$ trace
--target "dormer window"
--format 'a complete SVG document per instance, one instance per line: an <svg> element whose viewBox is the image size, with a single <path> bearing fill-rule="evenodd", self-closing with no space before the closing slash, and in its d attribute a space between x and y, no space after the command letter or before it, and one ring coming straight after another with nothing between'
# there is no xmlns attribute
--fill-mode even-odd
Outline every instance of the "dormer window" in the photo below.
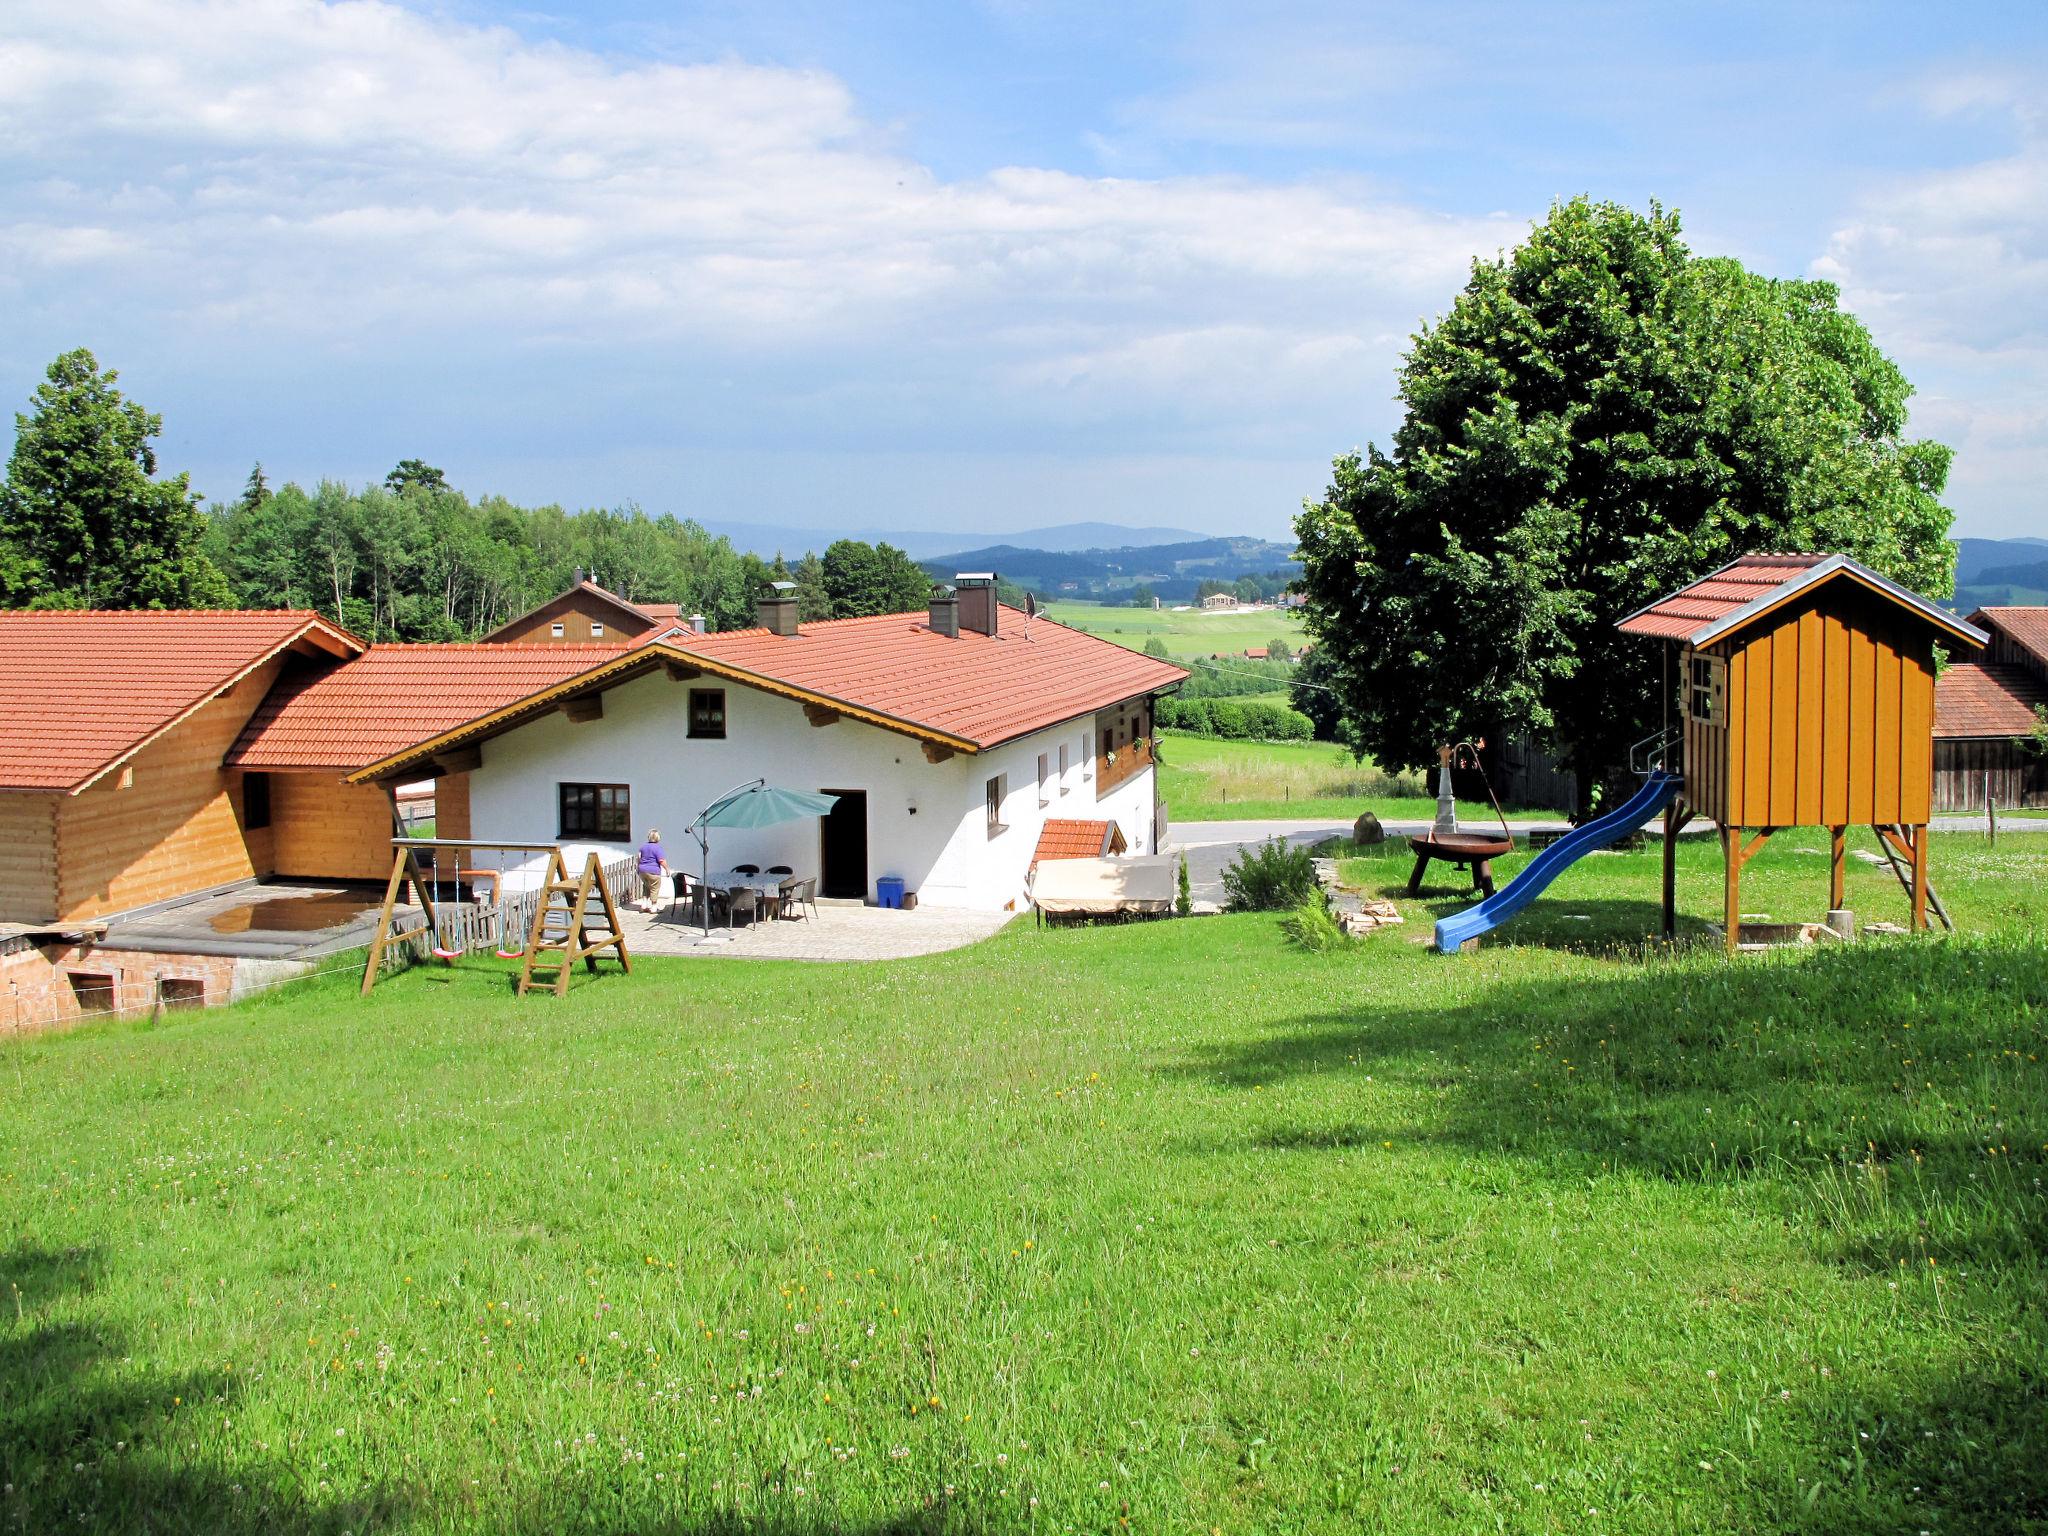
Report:
<svg viewBox="0 0 2048 1536"><path fill-rule="evenodd" d="M603 623L599 621L592 621L590 628L592 637L594 638L602 638L605 633L605 627Z"/></svg>
<svg viewBox="0 0 2048 1536"><path fill-rule="evenodd" d="M559 621L551 624L550 633L552 638L561 639L565 637L565 624Z"/></svg>

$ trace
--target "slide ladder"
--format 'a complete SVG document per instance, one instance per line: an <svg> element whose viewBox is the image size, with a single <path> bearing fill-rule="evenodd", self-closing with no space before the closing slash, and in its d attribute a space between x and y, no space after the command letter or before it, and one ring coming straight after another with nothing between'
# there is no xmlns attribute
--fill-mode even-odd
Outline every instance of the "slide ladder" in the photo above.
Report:
<svg viewBox="0 0 2048 1536"><path fill-rule="evenodd" d="M1546 889L1563 869L1591 851L1610 845L1640 828L1649 818L1667 809L1683 788L1683 775L1659 768L1649 774L1643 788L1617 809L1574 829L1539 852L1511 882L1480 903L1438 921L1435 926L1435 949L1448 954L1511 919Z"/></svg>

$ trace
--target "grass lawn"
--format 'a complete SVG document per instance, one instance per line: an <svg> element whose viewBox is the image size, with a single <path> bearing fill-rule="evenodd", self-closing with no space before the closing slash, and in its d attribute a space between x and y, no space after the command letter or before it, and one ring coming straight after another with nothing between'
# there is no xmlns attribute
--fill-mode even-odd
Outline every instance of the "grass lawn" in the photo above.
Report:
<svg viewBox="0 0 2048 1536"><path fill-rule="evenodd" d="M1345 749L1326 743L1270 743L1231 741L1172 730L1160 730L1160 787L1173 822L1254 819L1330 819L1349 821L1369 809L1384 819L1429 820L1435 813L1434 795L1419 774L1388 775L1370 764L1357 764ZM1492 807L1484 802L1460 802L1460 817L1477 822L1492 821ZM1506 808L1511 819L1557 819L1556 811Z"/></svg>
<svg viewBox="0 0 2048 1536"><path fill-rule="evenodd" d="M0 1067L0 1529L253 1532L484 1531L2023 1531L2048 1512L2048 1321L2044 1321L2048 838L1940 839L1934 865L1970 935L1726 961L1697 949L1639 960L1625 948L1654 922L1655 854L1586 861L1506 944L1450 959L1417 948L1423 918L1333 956L1291 951L1268 916L1003 935L946 957L854 967L668 960L519 1002L495 961L408 973L360 1004L340 974L233 1008L7 1044ZM1788 833L1751 867L1759 907L1811 912L1820 868ZM1710 912L1718 865L1686 849L1687 908ZM1883 878L1857 865L1851 900L1882 916Z"/></svg>
<svg viewBox="0 0 2048 1536"><path fill-rule="evenodd" d="M1159 610L1107 606L1097 603L1062 601L1049 604L1044 612L1057 621L1141 651L1150 639L1161 638L1176 657L1201 656L1263 646L1276 639L1297 647L1306 634L1297 612L1269 608L1250 613Z"/></svg>

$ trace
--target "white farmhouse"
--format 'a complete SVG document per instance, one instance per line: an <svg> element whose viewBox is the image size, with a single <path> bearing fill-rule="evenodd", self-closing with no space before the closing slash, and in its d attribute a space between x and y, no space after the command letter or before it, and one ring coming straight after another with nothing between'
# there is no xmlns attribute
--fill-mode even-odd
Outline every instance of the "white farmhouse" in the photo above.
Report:
<svg viewBox="0 0 2048 1536"><path fill-rule="evenodd" d="M357 783L392 783L439 775L439 835L562 843L575 864L587 848L613 859L659 828L672 866L695 870L698 851L684 830L712 800L749 780L839 796L831 815L808 822L712 832L711 867L784 864L819 879L821 896L873 900L878 878L897 877L924 903L1000 910L1020 902L1035 848L1049 818L1111 821L1132 854L1156 852L1165 832L1155 773L1153 700L1185 679L1185 670L999 603L993 576L960 578L958 595L941 588L927 611L799 625L794 596L778 591L761 600L757 628L709 635L675 623L626 645L591 648L591 666L539 691L381 757L350 776Z"/></svg>

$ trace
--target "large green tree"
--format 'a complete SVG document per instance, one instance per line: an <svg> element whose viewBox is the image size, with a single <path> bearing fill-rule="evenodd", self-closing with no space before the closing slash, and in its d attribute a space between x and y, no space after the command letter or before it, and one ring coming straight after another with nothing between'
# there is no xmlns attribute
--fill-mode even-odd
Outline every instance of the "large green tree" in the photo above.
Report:
<svg viewBox="0 0 2048 1536"><path fill-rule="evenodd" d="M926 608L933 583L931 577L904 552L885 542L872 545L852 539L834 541L823 553L820 572L833 619L914 611Z"/></svg>
<svg viewBox="0 0 2048 1536"><path fill-rule="evenodd" d="M92 353L82 348L56 358L34 395L30 412L16 415L16 439L0 501L0 598L8 604L51 607L176 608L225 604L229 587L203 551L207 522L183 474L157 481L153 440L162 434L161 417L122 397L114 370L101 371Z"/></svg>
<svg viewBox="0 0 2048 1536"><path fill-rule="evenodd" d="M1449 313L1417 334L1399 375L1406 414L1391 447L1338 458L1326 497L1298 517L1308 622L1342 683L1347 732L1356 748L1395 768L1426 765L1440 742L1506 728L1561 748L1580 775L1582 804L1624 768L1628 744L1658 727L1662 687L1656 651L1612 628L1631 610L1745 552L1772 549L1843 551L1922 592L1945 597L1954 587L1949 510L1940 502L1950 450L1904 436L1909 385L1826 283L1764 279L1731 260L1693 257L1675 215L1577 199L1557 206L1514 252L1477 263Z"/></svg>

